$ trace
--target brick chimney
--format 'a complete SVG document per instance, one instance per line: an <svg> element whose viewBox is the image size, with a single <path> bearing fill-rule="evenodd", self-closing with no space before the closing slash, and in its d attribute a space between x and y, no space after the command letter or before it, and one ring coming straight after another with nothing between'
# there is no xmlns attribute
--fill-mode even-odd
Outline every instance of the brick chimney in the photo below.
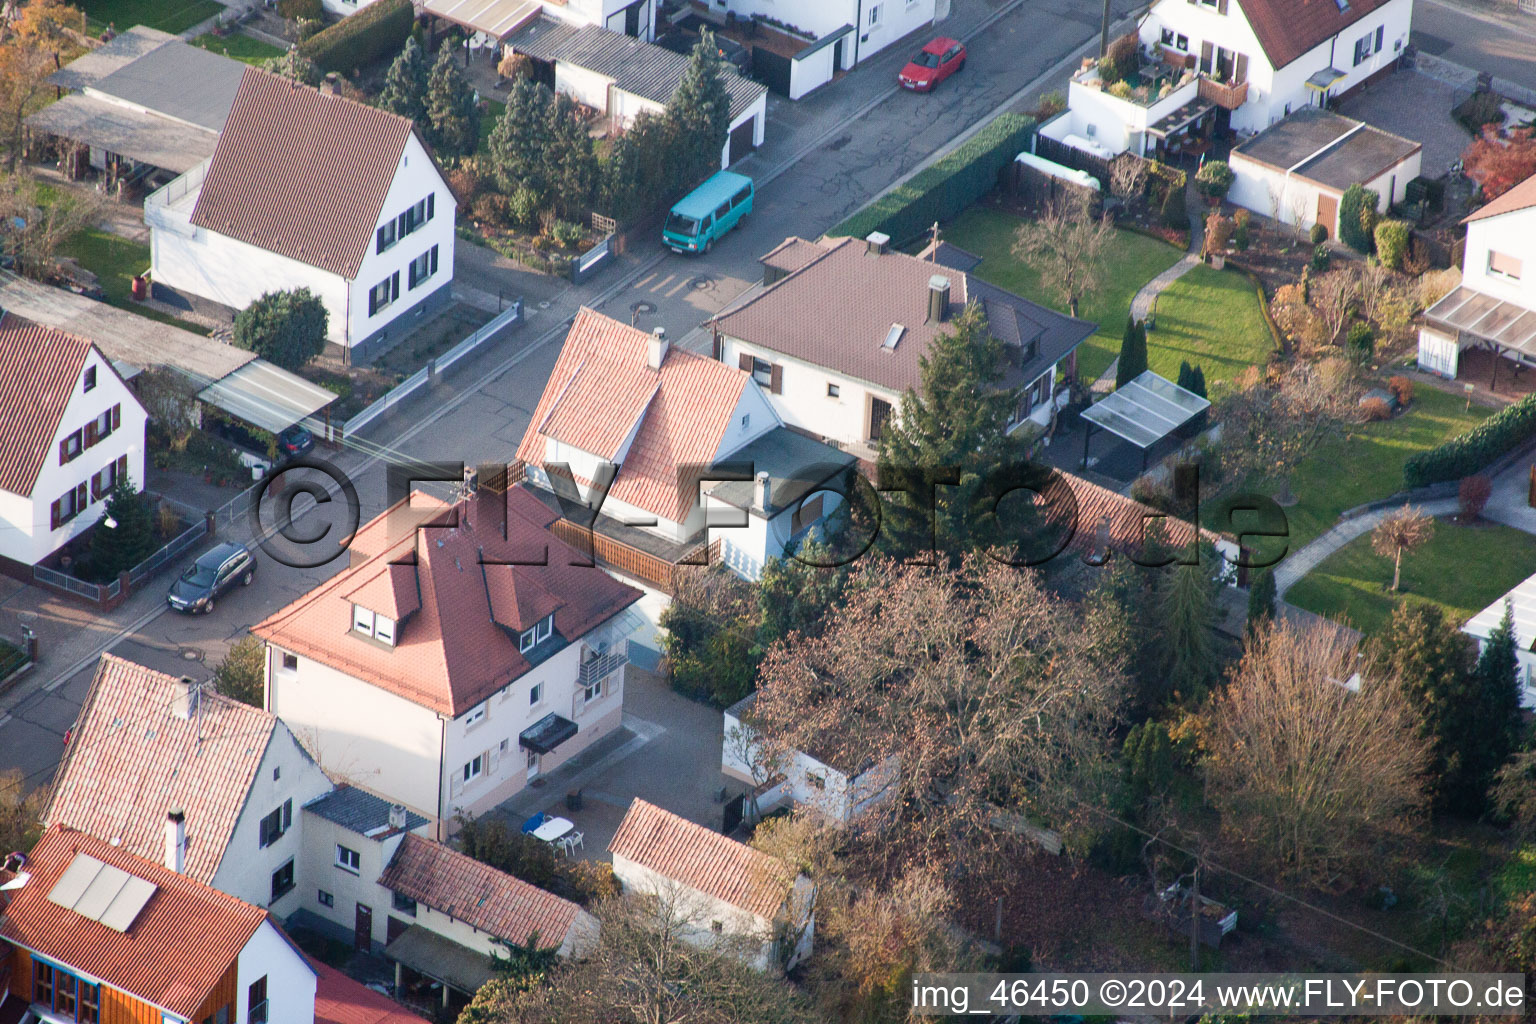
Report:
<svg viewBox="0 0 1536 1024"><path fill-rule="evenodd" d="M197 712L199 696L199 685L191 677L183 676L173 686L173 695L171 703L171 712L173 716L181 720L190 720Z"/></svg>
<svg viewBox="0 0 1536 1024"><path fill-rule="evenodd" d="M666 337L665 328L659 326L654 328L647 345L647 365L654 370L659 370L669 350L670 344Z"/></svg>
<svg viewBox="0 0 1536 1024"><path fill-rule="evenodd" d="M185 814L180 808L169 810L165 826L165 867L180 874L184 871L186 851Z"/></svg>

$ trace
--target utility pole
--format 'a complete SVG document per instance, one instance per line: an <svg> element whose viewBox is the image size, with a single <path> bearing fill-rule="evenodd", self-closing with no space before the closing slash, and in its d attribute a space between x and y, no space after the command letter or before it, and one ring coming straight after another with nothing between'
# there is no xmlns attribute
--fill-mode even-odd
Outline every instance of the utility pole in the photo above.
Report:
<svg viewBox="0 0 1536 1024"><path fill-rule="evenodd" d="M1200 865L1198 860L1193 875L1190 904L1191 928L1191 939L1190 948L1191 964L1190 968L1191 972L1199 972L1199 929L1200 917L1199 913L1200 895Z"/></svg>
<svg viewBox="0 0 1536 1024"><path fill-rule="evenodd" d="M1111 0L1104 0L1102 18L1101 36L1100 57L1107 56L1110 37L1111 13Z"/></svg>
<svg viewBox="0 0 1536 1024"><path fill-rule="evenodd" d="M930 262L936 262L936 250L939 243L940 229L939 223L937 220L932 224L931 231Z"/></svg>

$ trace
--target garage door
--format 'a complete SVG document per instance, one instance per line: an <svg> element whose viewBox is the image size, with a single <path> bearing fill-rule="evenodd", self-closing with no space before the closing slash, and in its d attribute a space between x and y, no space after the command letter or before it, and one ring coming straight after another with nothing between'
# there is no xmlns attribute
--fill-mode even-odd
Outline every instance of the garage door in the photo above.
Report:
<svg viewBox="0 0 1536 1024"><path fill-rule="evenodd" d="M728 164L734 164L741 158L753 151L754 145L756 115L731 131L729 138Z"/></svg>

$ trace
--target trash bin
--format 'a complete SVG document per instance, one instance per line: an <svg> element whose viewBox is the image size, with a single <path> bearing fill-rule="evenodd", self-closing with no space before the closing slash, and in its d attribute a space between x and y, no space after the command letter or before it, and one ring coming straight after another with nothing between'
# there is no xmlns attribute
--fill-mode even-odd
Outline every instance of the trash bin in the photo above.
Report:
<svg viewBox="0 0 1536 1024"><path fill-rule="evenodd" d="M142 302L146 299L148 292L148 282L144 275L137 275L132 278L131 287L131 295L133 300Z"/></svg>
<svg viewBox="0 0 1536 1024"><path fill-rule="evenodd" d="M583 798L581 789L566 793L565 801L567 810L575 812L580 811L583 805Z"/></svg>

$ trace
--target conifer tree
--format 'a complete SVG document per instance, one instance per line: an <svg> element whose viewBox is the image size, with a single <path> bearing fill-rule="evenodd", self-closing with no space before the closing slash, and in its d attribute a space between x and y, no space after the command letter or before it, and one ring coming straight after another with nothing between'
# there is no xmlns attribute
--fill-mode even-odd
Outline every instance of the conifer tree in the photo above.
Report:
<svg viewBox="0 0 1536 1024"><path fill-rule="evenodd" d="M392 63L387 73L384 87L379 96L379 106L387 111L412 120L425 132L429 126L427 116L427 97L430 71L426 56L413 35Z"/></svg>
<svg viewBox="0 0 1536 1024"><path fill-rule="evenodd" d="M712 32L706 28L691 53L688 67L677 89L667 104L667 113L677 126L682 137L680 151L681 161L687 172L686 181L695 181L719 169L722 149L725 144L730 122L730 97L725 88L719 51Z"/></svg>
<svg viewBox="0 0 1536 1024"><path fill-rule="evenodd" d="M1515 752L1519 744L1522 718L1520 685L1518 675L1517 645L1511 606L1506 602L1504 616L1486 640L1475 667L1478 706L1476 718L1483 726L1482 743L1471 748L1468 767L1469 787L1476 793L1485 797L1496 773Z"/></svg>
<svg viewBox="0 0 1536 1024"><path fill-rule="evenodd" d="M122 572L132 568L154 553L154 522L149 498L137 491L128 476L119 478L108 493L102 517L95 526L92 534L89 561L92 574L102 581L113 580Z"/></svg>
<svg viewBox="0 0 1536 1024"><path fill-rule="evenodd" d="M473 154L478 146L480 115L474 92L454 58L454 47L443 46L429 76L426 98L426 115L429 122L431 141L440 154L450 157L463 157Z"/></svg>
<svg viewBox="0 0 1536 1024"><path fill-rule="evenodd" d="M547 87L527 77L520 77L514 83L503 114L491 133L489 144L491 164L501 190L509 195L520 189L528 189L542 196L548 195L549 185L544 176L549 139L550 109L553 103L552 93Z"/></svg>
<svg viewBox="0 0 1536 1024"><path fill-rule="evenodd" d="M1251 635L1263 626L1274 619L1277 599L1277 589L1272 571L1266 567L1257 571L1250 581L1246 625L1247 632Z"/></svg>
<svg viewBox="0 0 1536 1024"><path fill-rule="evenodd" d="M1177 695L1186 700L1199 700L1211 681L1214 658L1215 595L1204 565L1179 565L1171 567L1172 578L1166 588L1166 598L1162 605L1161 626L1167 697Z"/></svg>
<svg viewBox="0 0 1536 1024"><path fill-rule="evenodd" d="M544 153L543 179L550 184L551 196L559 213L569 219L578 216L589 207L597 180L599 169L593 142L573 100L563 93L555 96L547 111L549 119L547 135L549 141Z"/></svg>
<svg viewBox="0 0 1536 1024"><path fill-rule="evenodd" d="M1120 388L1148 369L1148 362L1146 342L1146 332L1144 324L1133 317L1128 317L1127 325L1123 336L1122 347L1116 370L1116 389Z"/></svg>

